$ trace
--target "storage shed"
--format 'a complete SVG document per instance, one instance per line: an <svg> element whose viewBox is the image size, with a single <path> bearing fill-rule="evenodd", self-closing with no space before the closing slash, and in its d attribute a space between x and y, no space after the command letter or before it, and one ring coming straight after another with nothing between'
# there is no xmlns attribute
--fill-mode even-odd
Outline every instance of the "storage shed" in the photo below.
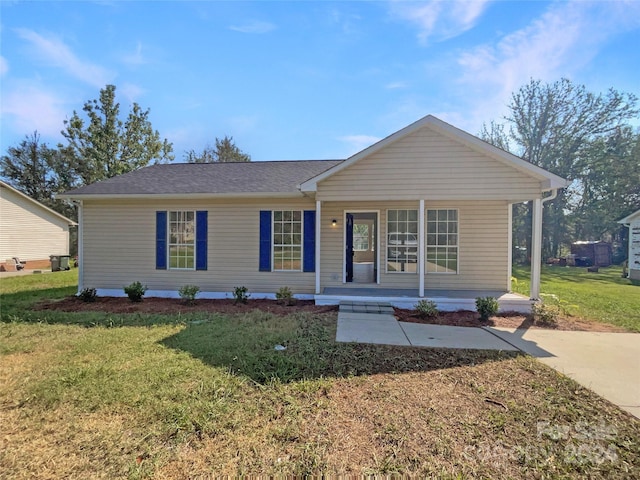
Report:
<svg viewBox="0 0 640 480"><path fill-rule="evenodd" d="M587 266L591 265L604 267L612 265L612 247L610 243L601 241L579 241L573 243L571 246L571 254L575 256L576 261L576 265L579 265L579 259Z"/></svg>
<svg viewBox="0 0 640 480"><path fill-rule="evenodd" d="M630 215L618 221L618 223L625 225L629 227L629 235L628 266L628 278L636 280L640 280L640 209Z"/></svg>

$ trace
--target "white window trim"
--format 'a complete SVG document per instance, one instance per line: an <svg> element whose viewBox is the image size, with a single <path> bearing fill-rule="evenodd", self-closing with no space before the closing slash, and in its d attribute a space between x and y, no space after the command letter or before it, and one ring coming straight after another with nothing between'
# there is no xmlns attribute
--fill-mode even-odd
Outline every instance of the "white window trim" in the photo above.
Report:
<svg viewBox="0 0 640 480"><path fill-rule="evenodd" d="M166 250L167 260L167 270L180 271L196 271L197 257L196 259L197 254L196 247L197 231L196 210L167 210L167 246ZM178 212L182 213L189 212L193 213L194 232L193 251L193 268L186 268L171 267L171 257L170 253L172 245L178 245L170 243L171 233L171 213L176 213Z"/></svg>
<svg viewBox="0 0 640 480"><path fill-rule="evenodd" d="M460 213L459 208L440 207L434 208L425 207L425 212L425 275L460 275ZM427 268L427 249L429 248L428 239L428 211L438 211L440 210L455 210L457 213L457 244L455 247L457 250L457 255L456 272L439 272L429 271Z"/></svg>
<svg viewBox="0 0 640 480"><path fill-rule="evenodd" d="M271 265L272 263L271 272L288 273L298 273L303 271L304 253L304 210L285 208L287 209L271 209ZM296 212L300 212L301 235L300 252L300 269L276 269L275 266L275 212L286 212L284 211Z"/></svg>
<svg viewBox="0 0 640 480"><path fill-rule="evenodd" d="M419 271L418 264L420 254L419 256L420 234L421 236L420 227L419 208L389 208L386 210L385 227L385 251L384 255L385 261L385 273L391 275L418 275ZM405 211L416 210L418 217L416 221L418 231L416 241L417 256L416 257L416 272L400 271L390 271L388 267L389 263L388 253L389 245L389 233L388 229L389 221L389 210L398 211L404 210Z"/></svg>

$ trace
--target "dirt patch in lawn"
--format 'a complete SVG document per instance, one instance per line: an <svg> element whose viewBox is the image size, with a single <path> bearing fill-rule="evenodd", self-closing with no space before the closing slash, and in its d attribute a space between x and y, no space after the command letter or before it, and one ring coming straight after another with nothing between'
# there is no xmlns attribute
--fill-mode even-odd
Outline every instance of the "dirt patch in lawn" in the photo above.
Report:
<svg viewBox="0 0 640 480"><path fill-rule="evenodd" d="M405 322L470 327L491 326L509 328L539 328L574 331L617 332L627 332L623 328L608 324L567 317L560 317L555 325L540 325L534 322L530 316L515 312L507 312L491 317L488 322L481 322L477 312L464 310L452 312L440 312L436 317L428 318L423 318L414 310L394 308L396 317L400 321Z"/></svg>
<svg viewBox="0 0 640 480"><path fill-rule="evenodd" d="M162 314L168 315L195 312L205 312L225 314L245 313L258 310L282 316L298 312L321 313L334 312L338 310L337 306L316 306L313 300L298 300L294 306L284 305L274 300L262 299L249 299L248 303L235 303L233 299L200 299L189 305L179 299L149 297L135 304L125 297L99 297L93 302L84 302L77 297L71 296L60 300L41 302L35 306L35 310L52 310L70 312L95 311L120 314L133 313ZM414 310L395 308L395 315L398 320L404 322L459 326L468 327L492 326L510 328L541 328L576 331L621 332L626 332L623 328L603 323L561 316L555 326L537 324L528 316L515 312L507 312L491 317L487 323L480 322L478 312L463 310L452 312L441 312L434 318L423 318Z"/></svg>

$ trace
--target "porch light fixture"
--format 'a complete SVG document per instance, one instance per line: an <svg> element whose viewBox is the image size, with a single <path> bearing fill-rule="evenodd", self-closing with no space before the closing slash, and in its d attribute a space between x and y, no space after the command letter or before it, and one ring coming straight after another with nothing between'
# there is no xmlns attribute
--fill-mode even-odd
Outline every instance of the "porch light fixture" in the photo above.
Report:
<svg viewBox="0 0 640 480"><path fill-rule="evenodd" d="M332 219L331 225L334 227L337 226L337 221L336 219Z"/></svg>

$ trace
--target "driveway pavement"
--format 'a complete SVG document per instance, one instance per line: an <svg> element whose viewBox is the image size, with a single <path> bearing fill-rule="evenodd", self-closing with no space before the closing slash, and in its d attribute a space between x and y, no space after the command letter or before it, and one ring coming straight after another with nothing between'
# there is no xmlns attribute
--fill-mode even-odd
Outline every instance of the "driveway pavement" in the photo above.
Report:
<svg viewBox="0 0 640 480"><path fill-rule="evenodd" d="M571 378L640 419L640 334L545 330L541 329L531 329L527 330L484 327L484 329L490 331L519 349L537 358L542 362Z"/></svg>
<svg viewBox="0 0 640 480"><path fill-rule="evenodd" d="M640 419L640 334L628 333L580 332L536 329L511 329L491 327L471 328L398 322L389 304L351 302L345 305L341 304L338 319L336 341L347 342L444 348L487 349L516 351L520 350L537 358L542 362L569 377Z"/></svg>

